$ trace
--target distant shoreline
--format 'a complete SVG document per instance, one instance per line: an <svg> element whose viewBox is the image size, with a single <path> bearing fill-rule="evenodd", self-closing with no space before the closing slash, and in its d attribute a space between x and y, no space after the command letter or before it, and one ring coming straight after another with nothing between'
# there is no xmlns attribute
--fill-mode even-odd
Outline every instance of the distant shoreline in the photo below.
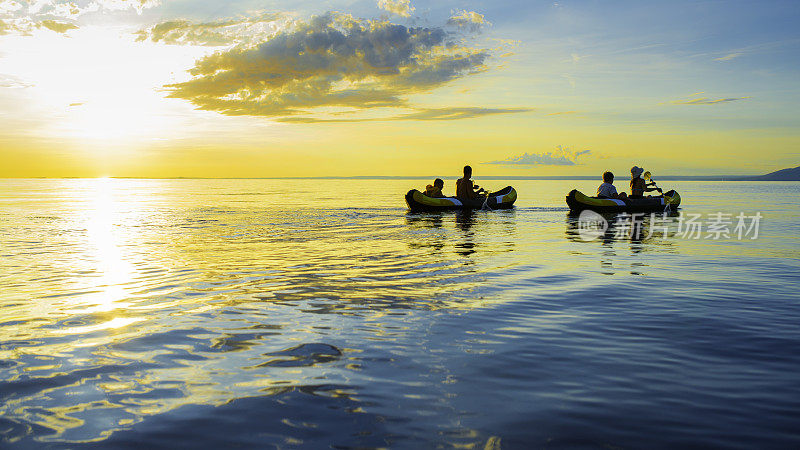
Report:
<svg viewBox="0 0 800 450"><path fill-rule="evenodd" d="M268 180L431 180L438 177L449 180L454 180L460 178L457 176L428 175L430 176L328 176L324 177L318 176L276 177L107 177L113 179L140 179L167 180L190 179L206 180L225 179L234 180L238 179L247 180L257 180L261 179ZM798 182L799 180L783 179L785 180L765 179L761 176L673 176L665 175L653 177L658 181L713 181L736 182L774 181L789 182ZM584 181L599 180L600 176L510 176L488 175L486 176L476 176L475 179L492 180L563 180ZM94 179L106 177L5 177L0 179Z"/></svg>

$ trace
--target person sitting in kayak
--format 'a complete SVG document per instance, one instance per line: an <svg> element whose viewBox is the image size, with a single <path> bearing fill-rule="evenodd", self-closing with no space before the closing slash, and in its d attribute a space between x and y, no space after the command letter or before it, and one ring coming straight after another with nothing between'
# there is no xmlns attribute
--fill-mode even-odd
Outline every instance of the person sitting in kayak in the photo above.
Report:
<svg viewBox="0 0 800 450"><path fill-rule="evenodd" d="M618 193L614 185L613 186L614 177L613 173L609 171L603 172L603 183L598 187L597 192L597 197L601 198L618 199L625 199L627 196L626 192Z"/></svg>
<svg viewBox="0 0 800 450"><path fill-rule="evenodd" d="M641 176L644 170L644 169L637 166L631 167L631 179L630 183L631 191L629 198L642 198L645 192L649 192L654 191L663 192L660 188L652 187L654 184L647 184Z"/></svg>
<svg viewBox="0 0 800 450"><path fill-rule="evenodd" d="M444 182L441 178L434 179L433 185L427 185L426 189L424 193L426 196L434 198L441 198L445 197L442 191L444 186Z"/></svg>
<svg viewBox="0 0 800 450"><path fill-rule="evenodd" d="M468 165L463 168L464 177L456 181L456 197L460 200L465 201L478 199L482 197L480 194L485 191L478 186L473 184L471 178L472 172L472 168Z"/></svg>

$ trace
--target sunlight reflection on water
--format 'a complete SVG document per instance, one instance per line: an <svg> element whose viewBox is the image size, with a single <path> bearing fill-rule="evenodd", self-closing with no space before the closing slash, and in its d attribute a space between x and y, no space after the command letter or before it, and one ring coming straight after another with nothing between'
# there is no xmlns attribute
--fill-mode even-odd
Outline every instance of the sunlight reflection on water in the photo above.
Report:
<svg viewBox="0 0 800 450"><path fill-rule="evenodd" d="M796 392L797 383L778 375L777 367L751 364L768 339L777 339L770 348L790 374L800 363L788 349L799 342L789 319L798 317L791 286L797 281L797 185L733 185L745 195L762 199L765 189L784 189L789 197L761 206L767 215L763 237L757 241L688 241L676 237L582 241L563 204L564 182L519 181L520 204L512 211L410 215L401 204L403 191L418 181L314 180L315 186L334 194L325 200L303 191L309 180L97 180L5 180L0 183L0 204L3 213L0 309L0 426L5 444L30 445L31 440L80 443L101 441L124 446L136 441L151 445L287 442L373 446L452 445L562 441L571 432L581 444L645 445L647 437L618 431L602 404L633 422L648 416L627 393L637 393L651 407L671 401L687 418L654 429L680 431L698 423L713 435L723 425L744 420L743 411L698 416L695 411L724 407L734 400L760 404L762 413L799 410L784 393ZM684 183L686 208L701 212L749 207L748 203L725 201L717 184ZM722 365L751 368L715 377L703 354ZM743 440L762 428L786 434L779 420L740 431ZM696 383L708 379L704 398L682 377L691 372ZM747 390L766 379L776 388L770 395ZM362 192L374 192L370 205L347 205ZM536 418L541 428L519 427L525 417ZM719 346L738 349L738 354L726 354ZM606 421L606 432L589 426ZM740 387L734 396L726 382Z"/></svg>

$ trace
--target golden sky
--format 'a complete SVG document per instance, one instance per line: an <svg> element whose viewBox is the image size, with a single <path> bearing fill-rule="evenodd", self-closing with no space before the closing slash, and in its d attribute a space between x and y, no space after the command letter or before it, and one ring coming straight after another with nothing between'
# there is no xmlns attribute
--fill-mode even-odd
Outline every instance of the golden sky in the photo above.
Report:
<svg viewBox="0 0 800 450"><path fill-rule="evenodd" d="M458 175L463 164L472 164L479 175L593 175L609 169L623 173L634 164L668 175L755 174L799 165L797 8L790 2L719 4L688 2L555 2L482 2L383 0L336 2L116 0L0 0L0 177L249 177L388 175Z"/></svg>

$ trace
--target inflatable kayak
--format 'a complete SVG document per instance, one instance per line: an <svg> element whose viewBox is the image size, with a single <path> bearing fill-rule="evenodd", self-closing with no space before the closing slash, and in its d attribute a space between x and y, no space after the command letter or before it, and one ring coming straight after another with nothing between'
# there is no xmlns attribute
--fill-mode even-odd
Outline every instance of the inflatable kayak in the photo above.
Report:
<svg viewBox="0 0 800 450"><path fill-rule="evenodd" d="M499 191L490 193L489 198L486 202L483 198L470 201L463 201L453 197L435 198L426 196L425 194L415 189L410 190L405 197L407 203L410 210L415 211L437 211L452 210L475 209L481 209L485 203L491 209L507 209L512 208L514 203L517 198L517 193L513 187L509 186Z"/></svg>
<svg viewBox="0 0 800 450"><path fill-rule="evenodd" d="M668 208L675 210L680 205L681 199L679 194L673 190L669 191L658 197L646 197L635 199L611 199L607 198L589 197L577 190L573 190L566 196L566 201L571 211L576 212L587 210L591 210L599 213L640 212L661 212Z"/></svg>

